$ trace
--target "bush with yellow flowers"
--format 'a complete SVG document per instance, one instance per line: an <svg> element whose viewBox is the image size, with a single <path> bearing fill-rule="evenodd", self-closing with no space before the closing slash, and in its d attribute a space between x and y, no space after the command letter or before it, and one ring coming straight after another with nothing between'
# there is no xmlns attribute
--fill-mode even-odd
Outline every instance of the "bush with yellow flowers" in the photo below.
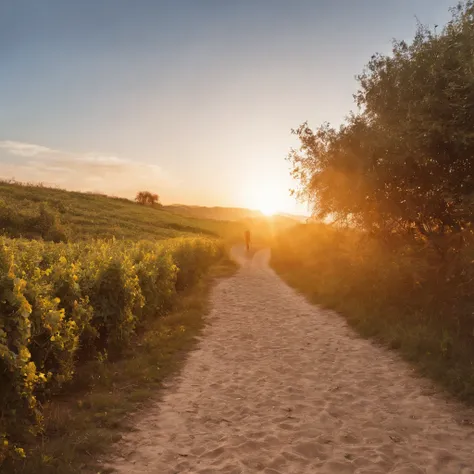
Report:
<svg viewBox="0 0 474 474"><path fill-rule="evenodd" d="M21 445L26 433L34 434L41 430L42 422L41 403L59 391L63 385L73 380L76 367L82 361L98 354L113 354L117 356L134 342L137 328L145 325L148 318L157 317L171 309L178 291L193 285L222 254L221 246L217 240L198 237L175 239L163 242L91 241L80 243L58 243L4 238L0 239L0 465L7 456L23 457L27 455Z"/></svg>

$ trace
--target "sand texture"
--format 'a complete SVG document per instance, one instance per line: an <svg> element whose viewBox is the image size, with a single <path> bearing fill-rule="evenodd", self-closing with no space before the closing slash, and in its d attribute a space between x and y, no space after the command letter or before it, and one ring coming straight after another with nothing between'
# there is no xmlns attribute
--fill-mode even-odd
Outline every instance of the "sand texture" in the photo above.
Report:
<svg viewBox="0 0 474 474"><path fill-rule="evenodd" d="M260 251L251 259L246 259L243 248L237 247L232 252L242 266L236 275L217 283L212 294L212 310L197 349L190 354L181 373L165 388L163 397L137 420L136 430L126 434L116 446L107 465L124 474L153 473L261 473L270 474L338 473L457 474L474 473L474 412L437 394L429 381L416 377L412 369L395 354L357 336L340 316L312 305L281 281L268 266L269 250Z"/></svg>

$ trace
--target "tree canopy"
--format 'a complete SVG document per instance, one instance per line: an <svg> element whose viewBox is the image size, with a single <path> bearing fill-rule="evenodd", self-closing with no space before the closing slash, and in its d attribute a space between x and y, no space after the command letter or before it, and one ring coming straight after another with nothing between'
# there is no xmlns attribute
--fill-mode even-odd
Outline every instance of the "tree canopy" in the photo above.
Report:
<svg viewBox="0 0 474 474"><path fill-rule="evenodd" d="M358 77L359 89L355 95L358 113L352 113L342 126L337 129L325 124L313 131L306 122L293 132L300 138L300 149L290 151L289 159L292 164L292 175L300 182L295 194L312 204L314 216L320 219L329 217L372 231L394 232L409 231L429 236L457 232L471 226L474 214L474 0L469 0L452 9L452 18L439 34L420 25L412 42L395 41L391 55L374 54L362 74Z"/></svg>
<svg viewBox="0 0 474 474"><path fill-rule="evenodd" d="M135 200L138 204L145 205L150 205L159 204L159 196L156 194L152 193L148 191L141 191L136 194Z"/></svg>

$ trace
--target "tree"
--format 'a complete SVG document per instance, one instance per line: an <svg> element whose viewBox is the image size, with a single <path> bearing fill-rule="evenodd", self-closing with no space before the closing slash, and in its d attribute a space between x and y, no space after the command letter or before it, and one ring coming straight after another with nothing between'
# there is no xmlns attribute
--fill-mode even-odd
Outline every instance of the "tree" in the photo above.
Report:
<svg viewBox="0 0 474 474"><path fill-rule="evenodd" d="M147 199L146 192L142 191L137 193L135 200L138 204L144 205L147 203Z"/></svg>
<svg viewBox="0 0 474 474"><path fill-rule="evenodd" d="M137 193L135 200L138 204L145 205L152 205L159 204L159 196L148 191L142 191Z"/></svg>
<svg viewBox="0 0 474 474"><path fill-rule="evenodd" d="M301 148L290 152L289 159L292 164L292 173L300 185L296 192L299 197L312 203L315 216L321 219L328 216L376 232L412 231L430 238L460 231L473 223L474 209L474 70L471 65L474 54L474 1L470 0L452 10L452 18L439 35L420 25L412 43L395 42L391 56L375 54L358 80L360 87L355 97L359 110L359 114L352 114L338 130L326 124L314 131L305 123L292 132L300 138Z"/></svg>

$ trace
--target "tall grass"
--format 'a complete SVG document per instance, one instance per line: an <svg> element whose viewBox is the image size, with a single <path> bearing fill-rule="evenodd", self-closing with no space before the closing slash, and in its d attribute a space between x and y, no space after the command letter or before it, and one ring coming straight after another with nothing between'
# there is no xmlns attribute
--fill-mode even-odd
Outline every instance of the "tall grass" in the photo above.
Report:
<svg viewBox="0 0 474 474"><path fill-rule="evenodd" d="M465 400L474 401L474 267L474 243L469 232L464 235L465 243L456 253L449 253L442 258L427 243L395 237L389 241L376 240L363 233L320 225L301 225L281 234L274 243L272 254L272 265L288 283L302 291L312 301L340 311L361 334L372 337L394 349L398 350L409 360L417 364L420 370L441 383L452 393Z"/></svg>

